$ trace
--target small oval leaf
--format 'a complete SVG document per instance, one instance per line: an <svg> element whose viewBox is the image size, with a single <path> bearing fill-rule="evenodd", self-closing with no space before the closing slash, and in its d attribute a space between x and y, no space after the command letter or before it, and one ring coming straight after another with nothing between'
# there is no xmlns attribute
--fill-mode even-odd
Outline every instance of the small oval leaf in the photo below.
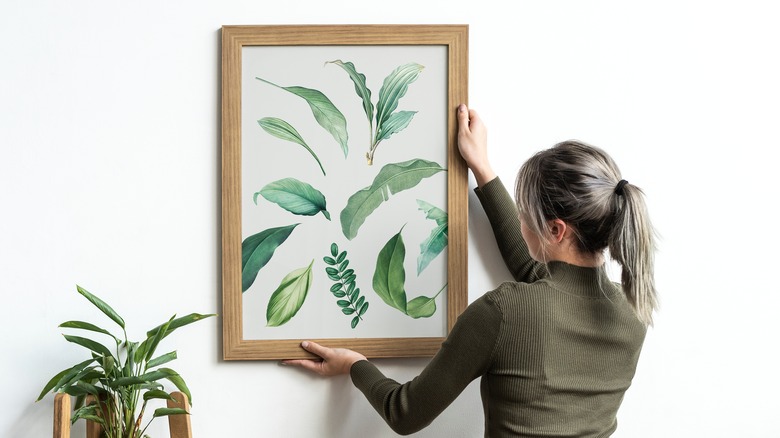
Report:
<svg viewBox="0 0 780 438"><path fill-rule="evenodd" d="M296 314L303 304L305 300L312 283L312 268L314 260L307 267L298 269L291 272L284 277L279 286L273 293L269 301L266 314L267 322L267 326L272 327L276 327L285 324Z"/></svg>
<svg viewBox="0 0 780 438"><path fill-rule="evenodd" d="M323 194L309 184L293 178L285 178L268 184L254 195L255 203L259 194L269 201L277 204L284 209L294 214L298 215L313 216L321 212L330 221L330 215L326 208L326 200Z"/></svg>

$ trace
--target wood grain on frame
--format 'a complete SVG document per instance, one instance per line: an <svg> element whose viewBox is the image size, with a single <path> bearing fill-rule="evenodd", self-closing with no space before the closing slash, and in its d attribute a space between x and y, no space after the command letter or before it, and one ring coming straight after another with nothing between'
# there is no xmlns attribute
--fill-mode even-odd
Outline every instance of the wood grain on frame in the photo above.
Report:
<svg viewBox="0 0 780 438"><path fill-rule="evenodd" d="M228 360L269 360L312 357L299 346L301 339L279 340L244 340L242 332L241 243L241 65L242 48L246 46L347 45L433 45L446 46L448 55L448 125L447 129L448 157L448 214L449 220L448 245L447 332L468 303L467 280L467 228L468 198L467 169L457 150L457 128L456 109L459 103L467 103L468 65L468 25L284 25L280 26L222 26L222 201L223 359ZM445 338L439 337L420 338L373 338L309 339L330 346L335 346L353 349L370 358L433 356Z"/></svg>

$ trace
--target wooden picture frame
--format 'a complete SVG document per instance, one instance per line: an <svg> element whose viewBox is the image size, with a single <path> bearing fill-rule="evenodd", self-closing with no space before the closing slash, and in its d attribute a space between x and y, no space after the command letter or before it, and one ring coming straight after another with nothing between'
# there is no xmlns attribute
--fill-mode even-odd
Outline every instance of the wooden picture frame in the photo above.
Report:
<svg viewBox="0 0 780 438"><path fill-rule="evenodd" d="M242 122L242 55L248 48L267 47L283 51L289 48L316 48L328 46L363 47L379 52L392 48L399 50L433 47L444 50L446 101L434 103L440 106L446 125L441 127L446 144L446 187L447 232L446 263L446 312L441 312L444 322L442 336L318 337L304 338L330 346L353 349L370 358L403 357L424 357L434 355L468 302L467 285L467 209L468 196L467 169L457 150L457 128L456 109L458 104L467 103L468 65L468 25L283 25L259 26L222 26L222 116L221 120L222 156L222 277L223 359L228 360L272 360L311 357L300 346L301 338L279 339L251 339L245 336L243 307L245 286L242 282L242 207L252 195L242 187L242 142L244 126ZM366 276L364 295L373 295L372 309L383 304L375 295ZM320 284L313 288L319 293L327 293L327 286ZM288 271L273 272L280 278ZM325 253L315 260L321 265ZM305 84L284 82L289 86ZM267 285L271 289L277 285Z"/></svg>

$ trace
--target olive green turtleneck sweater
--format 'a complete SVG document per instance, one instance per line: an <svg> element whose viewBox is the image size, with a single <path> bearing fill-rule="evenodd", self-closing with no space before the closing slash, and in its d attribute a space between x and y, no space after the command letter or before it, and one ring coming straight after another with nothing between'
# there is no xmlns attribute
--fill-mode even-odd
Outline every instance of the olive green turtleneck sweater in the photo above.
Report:
<svg viewBox="0 0 780 438"><path fill-rule="evenodd" d="M473 302L461 315L439 351L418 377L402 385L386 377L369 361L356 362L350 370L353 382L390 426L398 433L409 434L424 428L454 400L471 381L480 377L486 437L607 437L617 428L616 413L634 375L646 329L633 313L618 285L611 282L602 268L583 268L560 262L550 262L545 266L531 259L521 235L516 207L500 180L496 179L475 190L489 218L502 256L517 282L506 282Z"/></svg>

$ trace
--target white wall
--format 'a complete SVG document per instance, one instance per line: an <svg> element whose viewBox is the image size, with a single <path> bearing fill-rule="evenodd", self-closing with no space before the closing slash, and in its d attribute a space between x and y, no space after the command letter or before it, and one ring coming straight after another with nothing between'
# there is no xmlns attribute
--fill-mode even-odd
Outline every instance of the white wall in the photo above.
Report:
<svg viewBox="0 0 780 438"><path fill-rule="evenodd" d="M465 23L470 25L470 101L490 126L491 154L501 178L510 183L521 162L533 151L567 138L578 138L607 148L621 165L625 178L645 189L654 220L662 238L656 274L664 305L648 338L637 375L620 411L617 437L780 437L776 348L778 287L774 280L779 242L775 214L780 84L778 6L769 1L519 1L506 11L507 2L421 1L400 0L383 5L367 2L153 1L5 0L0 7L0 182L0 288L3 297L0 426L1 437L42 437L51 434L51 397L32 403L47 378L84 355L61 338L57 325L68 318L104 321L74 290L77 283L108 300L128 320L133 338L175 313L220 311L219 28L225 24ZM171 365L187 379L195 398L192 420L197 437L394 437L346 378L324 380L270 363L226 363L221 361L220 320L211 319L179 331L162 345L179 350L180 358ZM474 201L470 207L470 300L507 278L482 211ZM481 434L482 415L477 388L474 384L419 437L475 437ZM391 376L403 381L415 376L426 360L389 360L378 363Z"/></svg>

